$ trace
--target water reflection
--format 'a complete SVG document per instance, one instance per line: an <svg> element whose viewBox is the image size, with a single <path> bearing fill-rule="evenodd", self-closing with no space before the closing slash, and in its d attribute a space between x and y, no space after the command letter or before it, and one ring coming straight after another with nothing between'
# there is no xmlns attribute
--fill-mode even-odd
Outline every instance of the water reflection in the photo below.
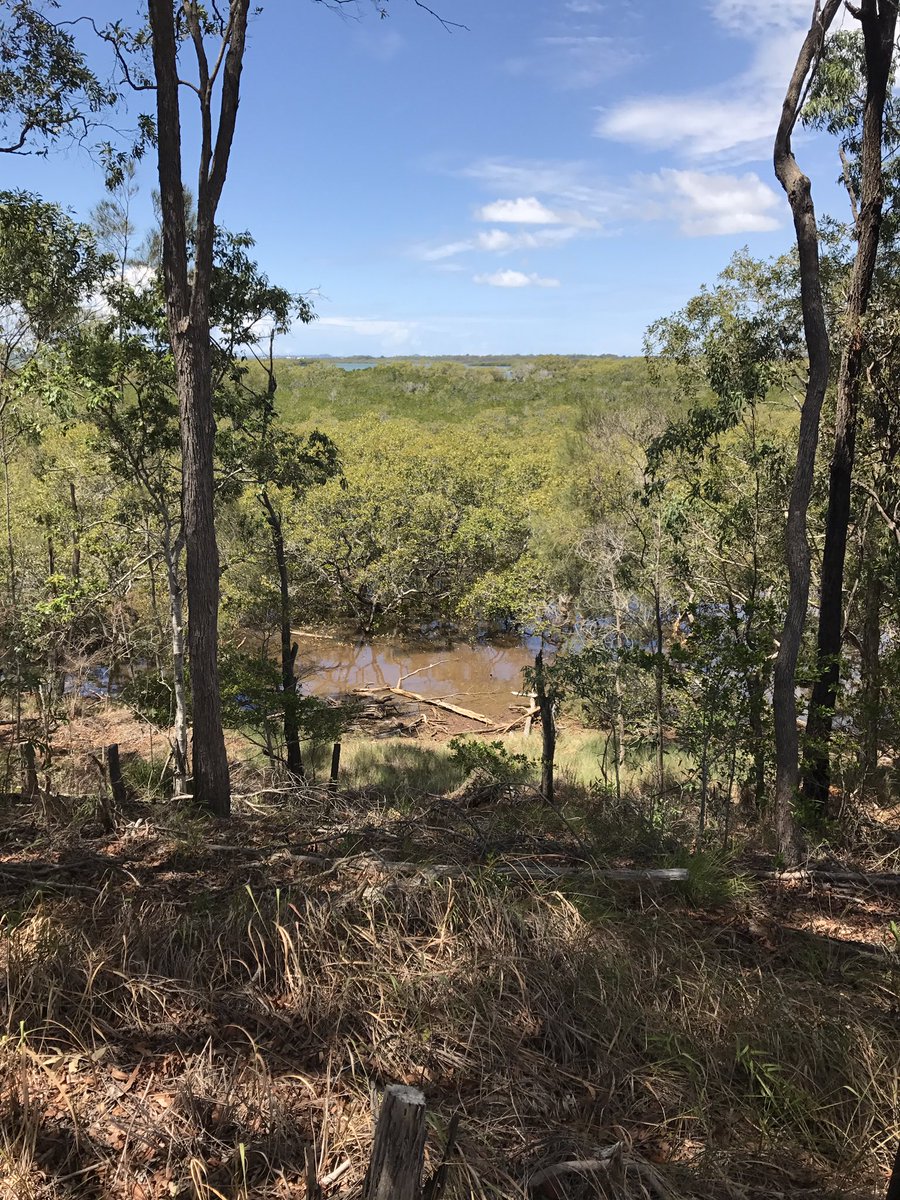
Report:
<svg viewBox="0 0 900 1200"><path fill-rule="evenodd" d="M303 690L315 695L335 697L358 688L401 686L427 696L444 699L479 712L497 722L509 719L510 706L518 703L513 693L523 689L522 669L533 664L535 654L540 647L540 639L511 640L507 642L447 643L409 643L387 638L361 643L321 637L299 637L298 664L303 677Z"/></svg>

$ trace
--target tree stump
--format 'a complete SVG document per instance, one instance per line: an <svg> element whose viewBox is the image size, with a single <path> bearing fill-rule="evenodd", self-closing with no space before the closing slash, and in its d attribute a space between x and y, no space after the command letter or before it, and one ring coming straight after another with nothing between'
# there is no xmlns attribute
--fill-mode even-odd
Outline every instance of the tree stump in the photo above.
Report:
<svg viewBox="0 0 900 1200"><path fill-rule="evenodd" d="M418 1089L401 1085L389 1085L385 1091L377 1121L370 1162L364 1187L363 1200L420 1200L426 1130L424 1094Z"/></svg>
<svg viewBox="0 0 900 1200"><path fill-rule="evenodd" d="M127 792L121 768L118 744L111 744L106 747L107 772L114 803L120 810L127 801Z"/></svg>

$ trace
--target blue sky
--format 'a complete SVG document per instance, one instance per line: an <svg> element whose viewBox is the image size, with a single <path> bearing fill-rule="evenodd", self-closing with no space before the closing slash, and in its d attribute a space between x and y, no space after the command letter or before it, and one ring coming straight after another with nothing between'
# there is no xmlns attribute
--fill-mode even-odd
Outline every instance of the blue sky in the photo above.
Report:
<svg viewBox="0 0 900 1200"><path fill-rule="evenodd" d="M784 90L812 5L807 0L431 0L433 8L468 28L448 32L409 0L389 0L390 18L378 21L368 0L339 14L309 0L267 5L252 24L236 143L220 214L222 224L254 234L258 258L273 280L296 291L316 291L317 322L284 338L281 350L294 354L639 353L645 326L681 305L704 282L711 282L737 247L765 256L786 249L792 237L788 205L771 172L771 142ZM43 159L5 159L6 186L31 187L85 215L102 194L101 175L82 152L70 148ZM797 155L813 179L818 209L844 216L835 149L826 139L800 135ZM128 8L98 0L90 6L97 21L128 17ZM146 162L138 172L147 211L154 164ZM85 10L63 0L62 13Z"/></svg>

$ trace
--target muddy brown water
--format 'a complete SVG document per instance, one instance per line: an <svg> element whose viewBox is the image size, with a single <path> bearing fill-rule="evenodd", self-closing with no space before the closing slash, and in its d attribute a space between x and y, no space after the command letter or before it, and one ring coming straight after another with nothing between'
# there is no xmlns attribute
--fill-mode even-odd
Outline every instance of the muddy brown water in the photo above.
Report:
<svg viewBox="0 0 900 1200"><path fill-rule="evenodd" d="M522 706L523 700L512 693L523 690L522 668L534 665L534 656L540 647L540 638L499 640L470 643L412 643L386 638L361 643L330 637L295 634L299 646L298 665L304 691L313 695L337 697L357 689L398 686L481 713L497 723L512 719L511 706Z"/></svg>

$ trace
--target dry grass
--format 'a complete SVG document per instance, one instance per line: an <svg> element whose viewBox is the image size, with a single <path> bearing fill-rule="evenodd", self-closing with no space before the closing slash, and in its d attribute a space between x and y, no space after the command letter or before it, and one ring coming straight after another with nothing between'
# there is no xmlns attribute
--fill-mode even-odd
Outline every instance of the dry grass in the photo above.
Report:
<svg viewBox="0 0 900 1200"><path fill-rule="evenodd" d="M306 1155L312 1146L326 1197L358 1197L370 1142L373 1096L388 1081L422 1085L430 1111L429 1162L437 1162L452 1114L463 1121L446 1197L523 1197L527 1178L541 1166L624 1145L604 1177L566 1177L551 1196L739 1200L776 1196L869 1197L877 1193L898 1129L897 957L847 953L770 915L794 907L783 889L713 912L690 907L683 896L649 898L587 883L553 886L509 882L484 865L495 853L565 852L564 833L534 806L458 815L409 791L399 808L394 794L304 795L272 805L253 799L227 827L156 810L107 838L34 829L21 813L9 813L1 862L3 1027L0 1048L0 1191L14 1200L304 1197ZM390 859L471 861L471 877L452 881L386 871L372 851ZM611 831L616 821L582 799L581 828ZM872 920L887 927L890 913L881 908Z"/></svg>

